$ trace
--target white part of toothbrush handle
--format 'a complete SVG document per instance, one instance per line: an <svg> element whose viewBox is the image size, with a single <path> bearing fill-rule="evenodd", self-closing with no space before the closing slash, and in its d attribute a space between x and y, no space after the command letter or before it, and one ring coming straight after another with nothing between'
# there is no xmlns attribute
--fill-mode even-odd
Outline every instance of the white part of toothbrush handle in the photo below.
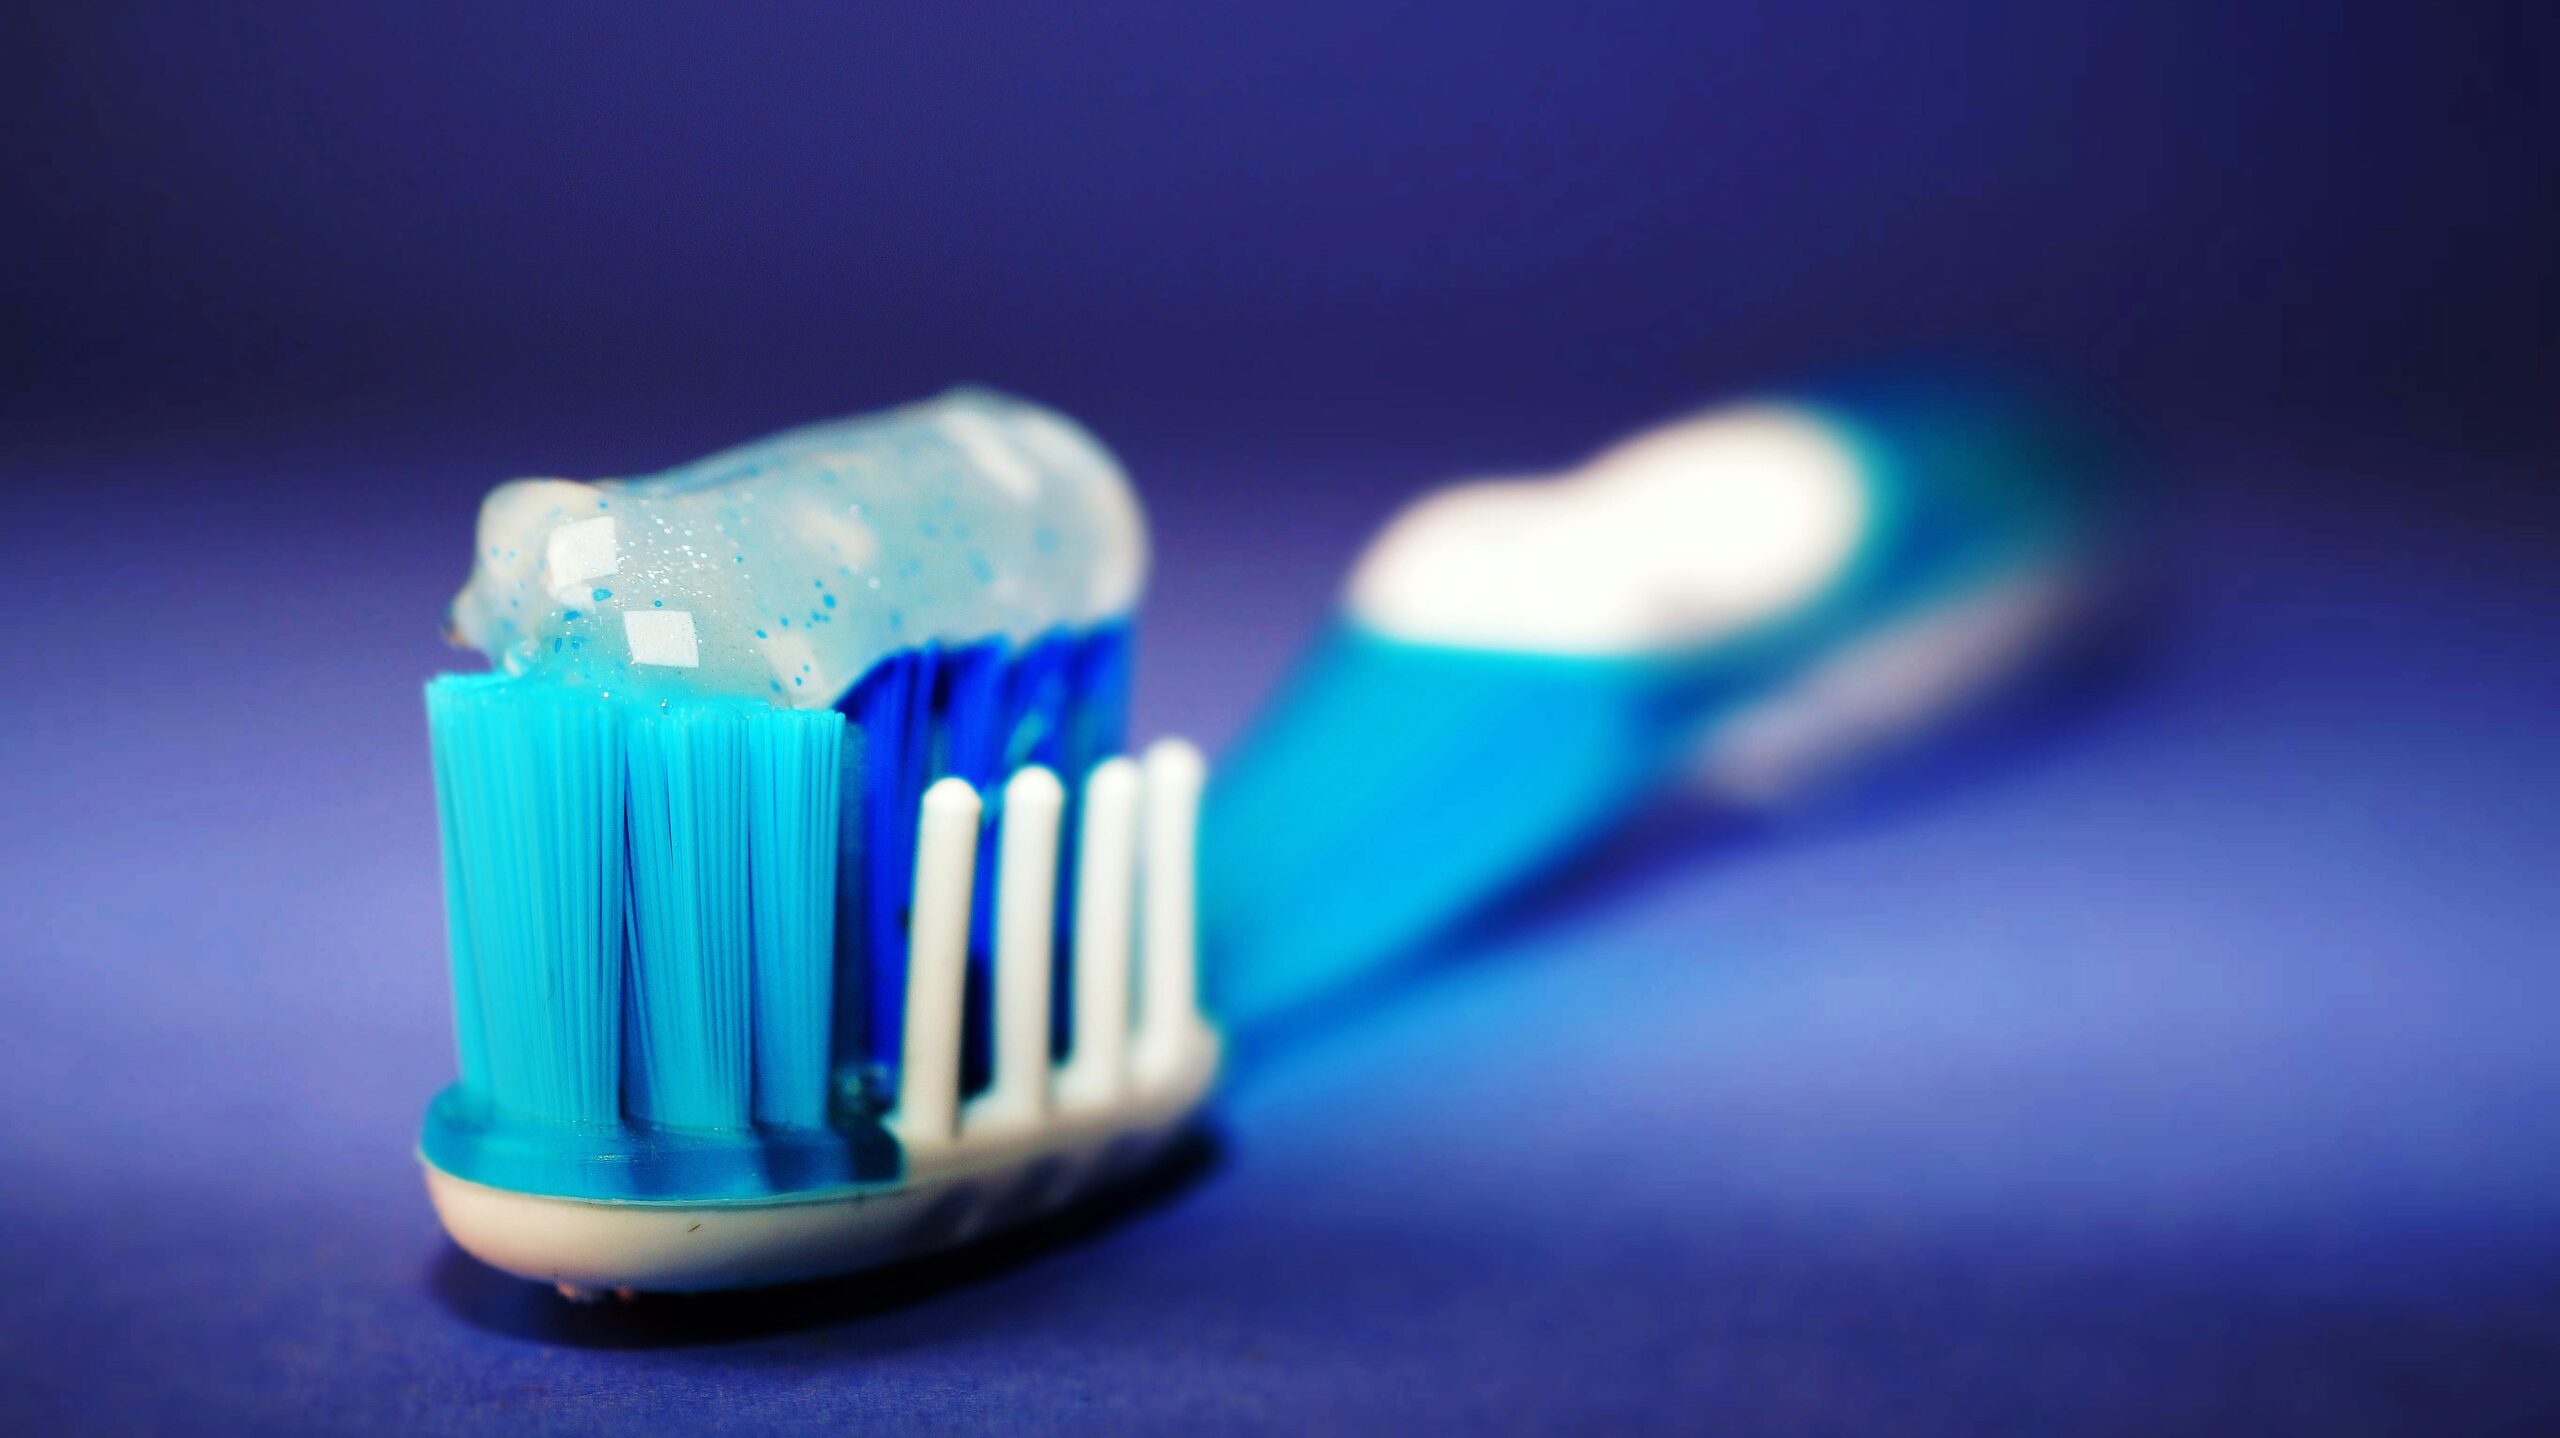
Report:
<svg viewBox="0 0 2560 1438"><path fill-rule="evenodd" d="M1006 784L998 856L996 930L994 1066L989 1091L971 1103L963 1117L963 1133L990 1126L1036 1121L1046 1111L1050 1052L1053 939L1060 818L1064 802L1063 786L1048 769L1035 766L1022 769Z"/></svg>
<svg viewBox="0 0 2560 1438"><path fill-rule="evenodd" d="M1774 809L1804 798L1950 723L2056 650L2067 637L2101 616L2111 577L2084 555L2062 554L1990 579L1889 622L1853 640L1771 695L1717 718L1697 742L1692 767L1694 787L1722 804Z"/></svg>
<svg viewBox="0 0 2560 1438"><path fill-rule="evenodd" d="M1124 1086L1131 996L1131 933L1140 777L1136 764L1124 756L1097 765L1086 781L1079 838L1072 963L1072 1028L1070 1056L1058 1080L1061 1107L1087 1108L1112 1102Z"/></svg>
<svg viewBox="0 0 2560 1438"><path fill-rule="evenodd" d="M1133 1051L1140 1075L1153 1077L1175 1066L1202 1028L1198 999L1194 843L1206 766L1198 750L1186 741L1165 738L1149 748L1144 758L1143 913L1138 1032Z"/></svg>
<svg viewBox="0 0 2560 1438"><path fill-rule="evenodd" d="M899 1088L893 1123L901 1143L911 1148L947 1144L954 1138L959 1074L965 972L981 802L967 782L951 776L934 783L923 797L914 881Z"/></svg>

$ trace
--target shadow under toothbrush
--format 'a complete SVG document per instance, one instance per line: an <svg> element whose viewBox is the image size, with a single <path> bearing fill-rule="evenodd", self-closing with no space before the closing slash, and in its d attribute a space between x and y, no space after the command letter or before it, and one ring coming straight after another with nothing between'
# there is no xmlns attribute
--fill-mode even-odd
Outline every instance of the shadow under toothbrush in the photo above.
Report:
<svg viewBox="0 0 2560 1438"><path fill-rule="evenodd" d="M1399 961L1378 967L1352 983L1230 1031L1226 1085L1249 1082L1258 1069L1361 1013L1438 984L1502 955L1544 952L1537 944L1520 942L1557 926L1568 926L1636 891L1686 878L1702 867L1783 839L1865 831L1902 821L1915 812L2020 778L2066 750L2097 725L2115 721L2161 659L2175 624L2164 599L2143 595L1982 709L1834 789L1821 789L1797 805L1746 811L1693 792L1673 791L1636 812L1586 850Z"/></svg>
<svg viewBox="0 0 2560 1438"><path fill-rule="evenodd" d="M432 1262L425 1282L433 1295L454 1316L483 1331L536 1343L600 1350L670 1349L740 1343L831 1327L901 1310L973 1284L993 1280L1084 1242L1180 1196L1223 1164L1226 1142L1212 1119L1197 1122L1144 1171L1049 1215L939 1253L851 1275L773 1287L694 1294L644 1294L631 1301L568 1302L549 1288L489 1268L447 1242Z"/></svg>

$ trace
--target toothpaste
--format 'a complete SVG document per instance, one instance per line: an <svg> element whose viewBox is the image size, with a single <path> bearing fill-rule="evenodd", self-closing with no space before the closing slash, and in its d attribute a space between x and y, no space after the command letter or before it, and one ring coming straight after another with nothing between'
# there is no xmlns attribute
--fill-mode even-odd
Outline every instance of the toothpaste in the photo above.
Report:
<svg viewBox="0 0 2560 1438"><path fill-rule="evenodd" d="M493 489L480 510L472 574L450 608L449 637L506 673L630 694L747 697L794 708L832 706L882 659L902 651L1087 628L1127 617L1142 590L1148 550L1141 510L1118 462L1084 430L1051 410L987 390L962 390L885 413L801 428L651 476L597 481L523 479Z"/></svg>

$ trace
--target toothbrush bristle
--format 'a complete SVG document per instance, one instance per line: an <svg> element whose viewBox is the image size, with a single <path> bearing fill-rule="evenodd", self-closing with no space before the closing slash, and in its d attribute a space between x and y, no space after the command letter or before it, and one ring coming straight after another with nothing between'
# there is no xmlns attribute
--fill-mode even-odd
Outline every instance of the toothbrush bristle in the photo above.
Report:
<svg viewBox="0 0 2560 1438"><path fill-rule="evenodd" d="M861 809L859 843L848 844L842 865L846 890L863 895L863 923L838 928L839 972L867 974L856 1047L884 1070L895 1071L903 1042L908 914L921 799L935 778L957 776L993 800L1012 771L1035 763L1072 779L1119 751L1125 741L1129 630L1114 625L1081 634L1054 634L1019 647L996 641L955 648L928 645L883 659L841 703L869 760L845 800ZM971 916L964 1001L970 1015L963 1041L963 1090L974 1091L988 1080L995 935L992 899ZM1067 1016L1062 1005L1053 1016L1053 1048L1063 1051ZM1062 945L1052 965L1063 994L1066 960ZM993 848L981 847L979 866L992 867Z"/></svg>
<svg viewBox="0 0 2560 1438"><path fill-rule="evenodd" d="M1034 1117L1046 1107L1050 1065L1060 825L1065 803L1064 787L1050 770L1034 765L1018 770L1003 788L1001 834L997 844L995 924L995 1008L992 1080L981 1102L991 1114Z"/></svg>
<svg viewBox="0 0 2560 1438"><path fill-rule="evenodd" d="M483 508L480 553L448 627L502 673L429 684L461 1072L430 1104L418 1146L437 1213L465 1252L572 1296L747 1286L851 1271L964 1242L1135 1173L1190 1124L1218 1071L1218 1034L1197 1012L1188 925L1195 780L1123 759L1134 609L1145 566L1143 519L1114 460L1067 422L999 395L962 394L881 417L812 428L650 478L503 485Z"/></svg>
<svg viewBox="0 0 2560 1438"><path fill-rule="evenodd" d="M1078 841L1070 991L1074 1038L1058 1085L1062 1104L1088 1108L1112 1099L1125 1062L1132 1001L1132 919L1139 796L1138 765L1124 756L1112 758L1093 769L1085 788Z"/></svg>
<svg viewBox="0 0 2560 1438"><path fill-rule="evenodd" d="M520 1182L606 1196L777 1191L874 1173L893 1102L906 1122L950 1140L980 1091L1002 1085L1017 1109L1042 1112L1056 1030L1092 1025L1090 1049L1115 1071L1129 1045L1138 776L1127 759L1112 760L1091 801L1057 777L1091 771L1121 739L1125 629L947 651L928 646L887 662L838 709L790 710L716 699L661 705L502 676L444 677L427 690L443 826L462 1076L439 1145L458 1145ZM1106 935L1102 994L1079 1000L1066 930L1085 928L1075 893L1089 894ZM1089 806L1109 838L1086 884L1075 866ZM600 1142L531 1133L529 1124L625 1136ZM930 1032L920 1069L905 1049Z"/></svg>
<svg viewBox="0 0 2560 1438"><path fill-rule="evenodd" d="M746 739L750 721L745 712L720 705L648 713L631 726L627 747L632 913L624 1098L629 1117L669 1126L713 1130L744 1128L751 1112L749 868Z"/></svg>
<svg viewBox="0 0 2560 1438"><path fill-rule="evenodd" d="M1194 1040L1199 1013L1195 928L1194 835L1205 774L1203 757L1187 742L1167 738L1149 747L1142 764L1145 810L1140 848L1143 854L1141 963L1134 1062L1150 1072L1170 1067Z"/></svg>
<svg viewBox="0 0 2560 1438"><path fill-rule="evenodd" d="M754 730L749 752L750 866L754 951L754 1118L758 1123L815 1129L826 1121L830 1034L834 997L834 935L841 798L847 726L833 712L793 712Z"/></svg>
<svg viewBox="0 0 2560 1438"><path fill-rule="evenodd" d="M626 891L623 714L582 694L515 685L495 676L440 678L427 691L448 874L458 1039L464 1082L504 1109L559 1123L602 1124L618 1120Z"/></svg>
<svg viewBox="0 0 2560 1438"><path fill-rule="evenodd" d="M966 961L981 803L972 786L955 776L939 780L924 796L916 859L898 1096L899 1138L909 1145L947 1143L954 1131L957 1113Z"/></svg>
<svg viewBox="0 0 2560 1438"><path fill-rule="evenodd" d="M634 710L581 692L481 676L438 680L428 694L447 851L463 1080L510 1113L582 1125L634 1120L700 1131L742 1131L753 1122L814 1128L825 1121L836 874L835 852L844 719L839 714L720 705Z"/></svg>

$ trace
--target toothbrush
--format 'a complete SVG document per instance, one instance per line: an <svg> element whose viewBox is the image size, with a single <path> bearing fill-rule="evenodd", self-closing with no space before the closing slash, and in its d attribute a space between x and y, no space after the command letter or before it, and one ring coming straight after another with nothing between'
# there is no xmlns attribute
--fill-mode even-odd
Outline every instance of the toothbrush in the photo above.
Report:
<svg viewBox="0 0 2560 1438"><path fill-rule="evenodd" d="M1553 862L1669 782L1735 807L1777 804L1977 703L2069 634L2105 589L2108 531L2087 451L2022 409L1973 397L1874 391L1740 406L1639 436L1559 479L1462 486L1425 499L1383 532L1353 574L1342 619L1207 794L1199 754L1177 740L1119 756L1144 526L1115 463L1059 416L983 392L787 435L637 482L522 481L491 494L452 632L498 672L437 680L427 694L445 844L461 1079L432 1105L420 1149L437 1212L467 1252L572 1295L740 1287L846 1272L935 1250L1067 1202L1143 1165L1191 1121L1216 1080L1223 1040L1201 1009L1200 921L1218 1013L1251 1021L1357 980Z"/></svg>
<svg viewBox="0 0 2560 1438"><path fill-rule="evenodd" d="M548 479L501 486L483 506L473 574L452 608L452 637L489 655L494 673L436 679L426 693L442 830L460 1078L431 1104L419 1148L433 1205L457 1244L485 1262L576 1297L753 1286L854 1271L948 1246L1069 1202L1142 1166L1187 1126L1215 1081L1222 1041L1200 1010L1193 908L1193 836L1204 766L1180 740L1119 755L1144 526L1123 475L1097 443L1051 412L986 392L962 392L882 416L802 430L646 479L588 485Z"/></svg>
<svg viewBox="0 0 2560 1438"><path fill-rule="evenodd" d="M1559 477L1463 484L1425 496L1388 524L1355 566L1338 619L1220 769L1203 814L1200 899L1215 1005L1230 1025L1248 1025L1354 985L1580 849L1633 808L1676 786L1733 810L1784 806L1922 739L2029 674L2102 608L2114 570L2104 459L2078 432L2011 396L1948 384L1903 382L1741 403L1642 433Z"/></svg>

